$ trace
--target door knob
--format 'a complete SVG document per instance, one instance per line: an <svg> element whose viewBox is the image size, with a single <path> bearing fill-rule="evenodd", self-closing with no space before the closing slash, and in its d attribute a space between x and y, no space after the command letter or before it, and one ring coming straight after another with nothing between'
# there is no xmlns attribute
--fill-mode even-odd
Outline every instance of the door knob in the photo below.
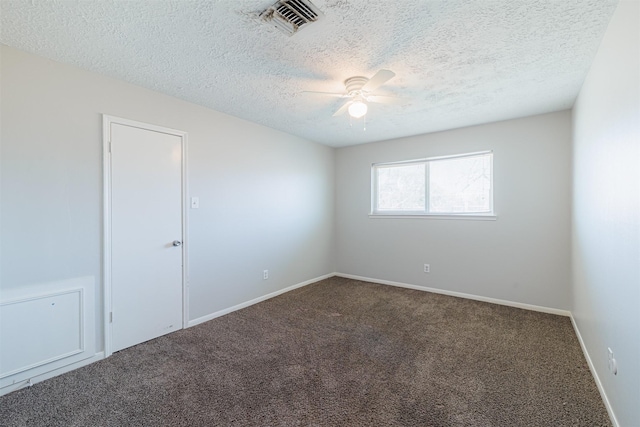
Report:
<svg viewBox="0 0 640 427"><path fill-rule="evenodd" d="M172 244L174 247L178 247L182 245L182 242L178 240L174 240L172 243Z"/></svg>

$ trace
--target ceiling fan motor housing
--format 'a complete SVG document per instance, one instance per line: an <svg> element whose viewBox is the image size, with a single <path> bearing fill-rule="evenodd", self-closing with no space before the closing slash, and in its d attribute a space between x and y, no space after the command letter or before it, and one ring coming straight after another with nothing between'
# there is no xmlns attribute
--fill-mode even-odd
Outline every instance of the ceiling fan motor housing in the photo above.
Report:
<svg viewBox="0 0 640 427"><path fill-rule="evenodd" d="M345 86L348 94L352 96L362 94L362 88L369 80L368 78L361 76L354 76L345 80Z"/></svg>

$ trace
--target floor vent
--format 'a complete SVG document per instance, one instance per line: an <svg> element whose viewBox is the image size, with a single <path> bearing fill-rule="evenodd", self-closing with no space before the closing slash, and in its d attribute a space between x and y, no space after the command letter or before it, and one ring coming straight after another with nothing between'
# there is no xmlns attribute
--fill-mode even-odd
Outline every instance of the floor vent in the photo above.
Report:
<svg viewBox="0 0 640 427"><path fill-rule="evenodd" d="M310 24L317 21L323 17L322 12L308 0L280 0L264 11L260 14L260 18L265 21L275 26L275 27L289 35L293 35Z"/></svg>

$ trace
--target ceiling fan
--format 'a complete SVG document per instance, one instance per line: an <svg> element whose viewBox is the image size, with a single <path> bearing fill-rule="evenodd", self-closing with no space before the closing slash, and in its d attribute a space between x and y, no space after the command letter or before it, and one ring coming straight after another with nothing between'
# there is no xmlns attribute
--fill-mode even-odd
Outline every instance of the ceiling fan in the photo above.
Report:
<svg viewBox="0 0 640 427"><path fill-rule="evenodd" d="M368 110L368 103L405 104L404 100L395 96L379 95L372 94L372 92L394 77L395 73L389 70L382 69L370 78L360 76L356 76L346 79L344 83L346 89L346 93L319 92L307 91L302 93L309 93L344 98L348 98L348 101L341 106L333 115L334 117L348 112L351 117L355 118L359 118L365 115Z"/></svg>

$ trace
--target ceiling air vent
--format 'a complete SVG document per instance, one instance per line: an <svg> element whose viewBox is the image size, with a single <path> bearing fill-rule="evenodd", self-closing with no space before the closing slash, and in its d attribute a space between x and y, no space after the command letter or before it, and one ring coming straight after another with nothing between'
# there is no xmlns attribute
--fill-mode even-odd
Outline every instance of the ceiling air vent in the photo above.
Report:
<svg viewBox="0 0 640 427"><path fill-rule="evenodd" d="M266 22L270 23L280 30L290 35L292 35L312 23L322 18L323 14L319 9L308 0L280 0L260 14L260 18Z"/></svg>

